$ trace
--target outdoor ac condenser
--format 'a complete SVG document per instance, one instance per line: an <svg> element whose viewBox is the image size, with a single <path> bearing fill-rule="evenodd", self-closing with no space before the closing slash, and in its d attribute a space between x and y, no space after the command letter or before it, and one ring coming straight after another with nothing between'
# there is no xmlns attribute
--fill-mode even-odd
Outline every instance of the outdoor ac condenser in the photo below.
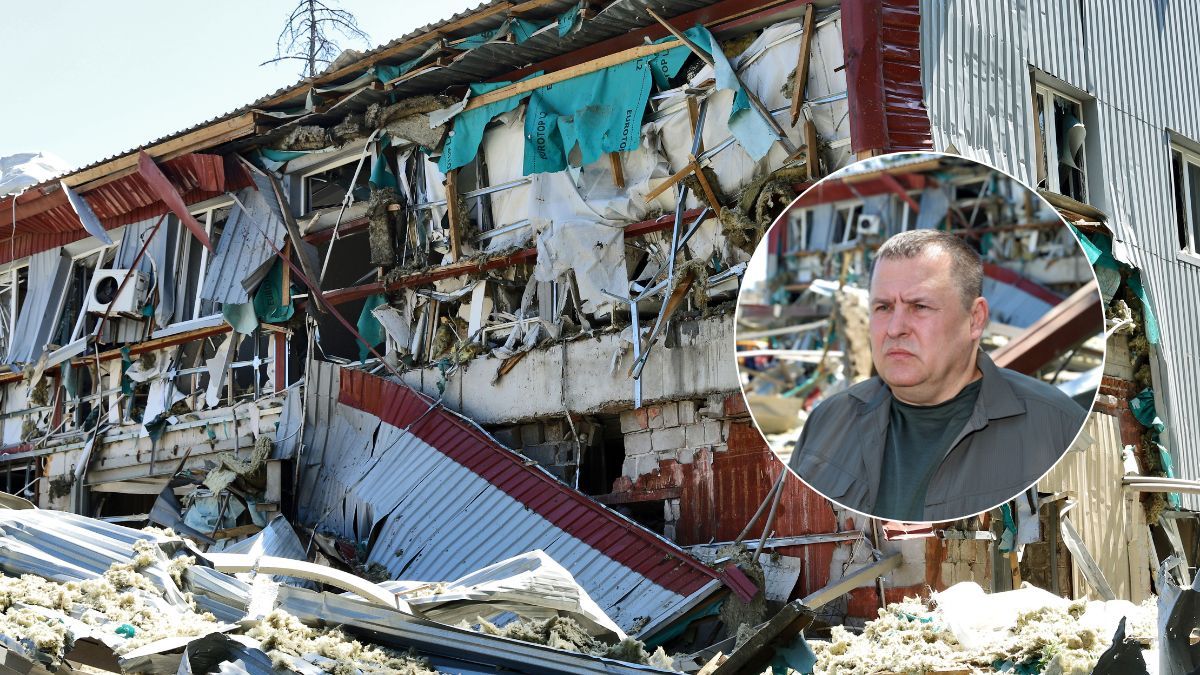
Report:
<svg viewBox="0 0 1200 675"><path fill-rule="evenodd" d="M97 271L89 288L86 306L88 312L100 314L139 316L149 290L149 276L143 272L124 269L108 269ZM122 289L121 285L127 274L131 276Z"/></svg>
<svg viewBox="0 0 1200 675"><path fill-rule="evenodd" d="M877 235L881 233L882 229L882 221L879 215L860 214L858 218L857 229L858 236L867 235Z"/></svg>

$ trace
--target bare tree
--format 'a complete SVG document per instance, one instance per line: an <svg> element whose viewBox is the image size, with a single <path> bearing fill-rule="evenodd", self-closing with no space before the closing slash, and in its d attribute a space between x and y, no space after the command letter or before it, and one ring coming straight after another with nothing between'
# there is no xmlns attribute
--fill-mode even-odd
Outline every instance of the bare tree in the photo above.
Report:
<svg viewBox="0 0 1200 675"><path fill-rule="evenodd" d="M305 70L300 74L304 77L314 77L318 72L318 65L330 64L341 50L331 36L332 32L349 39L360 39L369 46L370 38L358 25L354 15L345 10L332 8L323 0L299 0L288 18L284 28L278 37L276 57L259 65L265 65L286 60L299 60L305 62Z"/></svg>

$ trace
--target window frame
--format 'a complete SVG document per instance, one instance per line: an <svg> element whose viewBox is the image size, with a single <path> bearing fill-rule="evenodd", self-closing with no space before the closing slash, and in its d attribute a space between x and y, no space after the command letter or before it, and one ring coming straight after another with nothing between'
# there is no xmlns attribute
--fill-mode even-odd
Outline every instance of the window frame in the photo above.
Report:
<svg viewBox="0 0 1200 675"><path fill-rule="evenodd" d="M331 171L345 165L358 162L361 155L363 163L360 173L365 172L369 180L371 153L363 154L361 148L355 148L353 152L339 153L339 157L331 157L326 161L293 174L299 181L299 216L304 216L314 212L309 203L309 191L308 180L314 176ZM351 205L355 203L352 198ZM333 208L328 206L320 208Z"/></svg>
<svg viewBox="0 0 1200 675"><path fill-rule="evenodd" d="M188 318L182 321L193 320L199 318L202 301L199 290L204 287L210 255L208 248L202 245L192 236L180 236L180 249L176 254L178 260L183 262L182 269L177 270L177 275L186 281L190 272L186 247L195 246L200 246L200 259L197 280L196 296ZM206 235L211 241L213 236L213 221L215 211L225 208L231 208L235 206L235 200L230 195L224 195L193 205L188 213L198 220L203 215L202 223Z"/></svg>
<svg viewBox="0 0 1200 675"><path fill-rule="evenodd" d="M1084 99L1054 84L1035 78L1033 89L1033 104L1035 147L1035 163L1035 178L1040 186L1044 182L1043 189L1065 196L1081 203L1090 203L1088 154L1086 140L1080 151L1079 170L1081 174L1081 195L1077 196L1069 195L1063 191L1059 175L1059 166L1060 160L1058 143L1046 141L1057 138L1057 129L1054 111L1054 97L1060 98L1076 107L1078 120L1084 124L1085 130L1091 130L1091 121L1087 116ZM1038 122L1038 97L1049 103L1048 109L1043 109L1045 129ZM1045 176L1039 179L1036 173L1044 168L1040 163L1045 158Z"/></svg>
<svg viewBox="0 0 1200 675"><path fill-rule="evenodd" d="M1172 186L1173 210L1178 209L1182 203L1186 244L1177 250L1177 259L1200 266L1200 208L1193 208L1200 200L1200 195L1192 195L1189 177L1189 169L1193 167L1200 173L1200 152L1195 151L1176 142L1170 142L1168 151ZM1175 181L1175 155L1178 154L1182 171L1178 185ZM1180 217L1177 210L1176 218Z"/></svg>

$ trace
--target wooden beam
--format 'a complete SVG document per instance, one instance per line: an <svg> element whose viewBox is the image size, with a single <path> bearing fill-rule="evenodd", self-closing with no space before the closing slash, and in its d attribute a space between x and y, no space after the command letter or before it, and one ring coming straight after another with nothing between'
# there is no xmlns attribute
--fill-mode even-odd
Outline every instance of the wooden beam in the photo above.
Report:
<svg viewBox="0 0 1200 675"><path fill-rule="evenodd" d="M681 46L680 41L670 41L665 43L638 46L583 63L537 77L516 82L506 87L472 98L464 110L472 110L499 101L526 93L538 88L553 84L596 71Z"/></svg>
<svg viewBox="0 0 1200 675"><path fill-rule="evenodd" d="M817 180L820 176L818 149L819 148L816 128L813 120L806 120L805 127L807 167L808 176L809 180Z"/></svg>
<svg viewBox="0 0 1200 675"><path fill-rule="evenodd" d="M448 222L450 241L450 255L453 261L459 261L461 254L460 219L466 214L462 214L459 205L457 182L458 169L452 169L446 174L445 185L446 189Z"/></svg>
<svg viewBox="0 0 1200 675"><path fill-rule="evenodd" d="M690 166L708 201L716 216L721 216L722 207L715 195L715 192L703 172L702 168L694 155L690 157Z"/></svg>
<svg viewBox="0 0 1200 675"><path fill-rule="evenodd" d="M811 42L815 26L814 7L810 3L806 8L804 22L802 40L793 84L791 108L791 126L796 126L800 115L801 108L806 96L806 89L810 62Z"/></svg>
<svg viewBox="0 0 1200 675"><path fill-rule="evenodd" d="M625 181L619 152L610 152L608 154L615 185L619 188L625 188Z"/></svg>

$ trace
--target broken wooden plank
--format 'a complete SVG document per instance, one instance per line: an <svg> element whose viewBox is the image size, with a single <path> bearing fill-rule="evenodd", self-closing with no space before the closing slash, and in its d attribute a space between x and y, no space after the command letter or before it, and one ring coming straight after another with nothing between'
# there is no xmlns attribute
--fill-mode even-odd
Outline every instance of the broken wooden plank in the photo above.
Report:
<svg viewBox="0 0 1200 675"><path fill-rule="evenodd" d="M797 149L777 121L755 93L743 83L735 68L731 69L749 104L766 123L789 154L795 153ZM652 10L647 7L646 12L666 29L699 58L710 66L715 66L714 58L702 49L680 31Z"/></svg>
<svg viewBox="0 0 1200 675"><path fill-rule="evenodd" d="M638 46L541 76L521 81L471 99L464 111L475 109L491 103L530 92L538 88L550 85L616 65L681 46L679 41L669 41L663 43Z"/></svg>
<svg viewBox="0 0 1200 675"><path fill-rule="evenodd" d="M696 157L693 154L690 161L690 167L707 199L709 205L718 217L721 215L722 207L716 197L715 192L704 174L702 169Z"/></svg>
<svg viewBox="0 0 1200 675"><path fill-rule="evenodd" d="M713 671L713 675L731 675L739 673L761 673L769 664L776 653L776 649L790 644L806 628L810 625L815 617L815 612L809 607L798 601L793 601L785 606L738 647Z"/></svg>
<svg viewBox="0 0 1200 675"><path fill-rule="evenodd" d="M445 183L447 198L448 223L450 240L450 256L453 261L459 260L461 251L460 219L462 215L459 206L458 198L457 179L458 169L451 169L446 175Z"/></svg>
<svg viewBox="0 0 1200 675"><path fill-rule="evenodd" d="M814 8L812 4L808 4L805 11L802 39L793 83L792 96L790 112L791 116L791 126L796 126L806 94L806 89L810 62L811 42L815 23ZM813 146L810 144L810 154Z"/></svg>
<svg viewBox="0 0 1200 675"><path fill-rule="evenodd" d="M644 200L648 203L671 187L675 185L693 171L693 165L690 163L684 167L661 183L645 195Z"/></svg>
<svg viewBox="0 0 1200 675"><path fill-rule="evenodd" d="M625 188L625 179L619 153L617 151L608 153L615 186L619 188Z"/></svg>
<svg viewBox="0 0 1200 675"><path fill-rule="evenodd" d="M805 124L806 153L807 169L809 180L817 180L822 176L819 167L819 141L815 124L810 118Z"/></svg>

